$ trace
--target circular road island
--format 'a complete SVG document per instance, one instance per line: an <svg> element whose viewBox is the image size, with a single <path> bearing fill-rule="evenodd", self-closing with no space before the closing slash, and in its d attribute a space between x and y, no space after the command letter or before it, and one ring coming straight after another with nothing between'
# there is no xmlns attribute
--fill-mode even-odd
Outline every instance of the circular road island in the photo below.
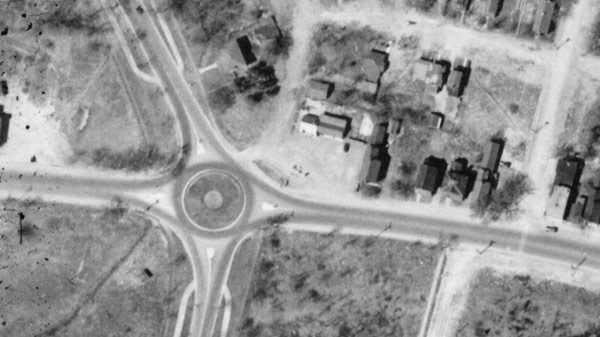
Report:
<svg viewBox="0 0 600 337"><path fill-rule="evenodd" d="M231 175L223 171L217 170L211 170L198 174L188 186L185 193L184 200L184 208L186 213L195 224L205 229L212 230L217 230L224 229L231 225L238 217L241 213L244 207L244 192L240 183Z"/></svg>

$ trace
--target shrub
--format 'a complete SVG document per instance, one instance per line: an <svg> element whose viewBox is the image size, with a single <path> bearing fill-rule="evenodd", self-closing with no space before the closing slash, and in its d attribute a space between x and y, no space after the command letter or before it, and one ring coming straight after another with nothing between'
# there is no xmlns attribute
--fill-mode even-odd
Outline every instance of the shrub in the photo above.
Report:
<svg viewBox="0 0 600 337"><path fill-rule="evenodd" d="M437 1L438 0L405 0L405 4L409 6L425 12L430 11L435 5Z"/></svg>
<svg viewBox="0 0 600 337"><path fill-rule="evenodd" d="M373 185L364 184L360 189L360 192L363 197L371 198L375 198L379 196L382 190L381 187Z"/></svg>
<svg viewBox="0 0 600 337"><path fill-rule="evenodd" d="M475 205L471 208L474 216L481 217L493 221L497 221L504 217L509 219L514 217L519 211L518 205L525 196L532 193L533 189L530 180L526 174L518 172L513 174L506 178L502 184L497 190L493 192L491 197L488 203L480 203Z"/></svg>
<svg viewBox="0 0 600 337"><path fill-rule="evenodd" d="M408 199L412 197L415 193L414 194L415 185L412 181L396 180L391 185L391 190L398 195L404 198Z"/></svg>

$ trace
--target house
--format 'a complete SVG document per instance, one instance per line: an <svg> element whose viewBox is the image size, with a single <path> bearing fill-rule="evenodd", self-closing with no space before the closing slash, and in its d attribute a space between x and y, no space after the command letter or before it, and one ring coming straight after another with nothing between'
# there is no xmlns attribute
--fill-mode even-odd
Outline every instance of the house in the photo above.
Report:
<svg viewBox="0 0 600 337"><path fill-rule="evenodd" d="M461 65L456 65L450 73L447 83L447 87L448 95L452 97L461 97L463 94L466 85L468 81L468 78L470 73L470 69L460 64ZM458 58L455 63L459 61Z"/></svg>
<svg viewBox="0 0 600 337"><path fill-rule="evenodd" d="M4 112L4 106L0 104L0 146L3 145L7 142L10 123L10 118L11 120L12 115Z"/></svg>
<svg viewBox="0 0 600 337"><path fill-rule="evenodd" d="M427 86L426 91L431 94L437 94L443 87L447 79L449 68L448 63L443 61L439 61L435 63L428 69L425 82Z"/></svg>
<svg viewBox="0 0 600 337"><path fill-rule="evenodd" d="M430 69L432 66L432 62L424 59L419 59L415 64L413 68L413 75L412 77L413 81L426 81L427 75L429 73Z"/></svg>
<svg viewBox="0 0 600 337"><path fill-rule="evenodd" d="M557 164L556 169L556 175L554 181L554 186L564 186L570 188L574 188L578 186L581 174L583 170L584 163L581 158L573 157L566 157L560 159Z"/></svg>
<svg viewBox="0 0 600 337"><path fill-rule="evenodd" d="M381 123L374 126L373 130L368 142L369 144L374 145L384 144L388 135L387 134L387 124L385 123Z"/></svg>
<svg viewBox="0 0 600 337"><path fill-rule="evenodd" d="M493 18L497 17L500 13L501 12L504 0L488 0L490 1L488 7L488 17Z"/></svg>
<svg viewBox="0 0 600 337"><path fill-rule="evenodd" d="M424 160L423 164L419 168L416 184L416 193L420 196L421 200L426 199L430 199L437 191L443 182L444 176L446 171L447 165L446 161L444 159L431 156Z"/></svg>
<svg viewBox="0 0 600 337"><path fill-rule="evenodd" d="M375 184L384 179L388 169L390 160L390 157L385 147L379 146L369 146L365 154L362 167L361 168L360 178L359 184Z"/></svg>
<svg viewBox="0 0 600 337"><path fill-rule="evenodd" d="M595 196L593 203L589 216L588 215L587 220L593 223L600 224L600 194L597 190Z"/></svg>
<svg viewBox="0 0 600 337"><path fill-rule="evenodd" d="M0 83L0 93L4 96L8 95L9 91L8 84L6 80L1 80Z"/></svg>
<svg viewBox="0 0 600 337"><path fill-rule="evenodd" d="M367 82L378 83L381 76L387 69L389 65L389 60L388 62L389 54L385 51L376 49L372 49L369 55L363 62L362 68Z"/></svg>
<svg viewBox="0 0 600 337"><path fill-rule="evenodd" d="M333 91L334 87L333 83L320 80L316 80L312 79L309 83L307 94L308 97L318 100L325 100L330 96Z"/></svg>
<svg viewBox="0 0 600 337"><path fill-rule="evenodd" d="M474 181L477 173L468 167L468 162L466 158L458 158L450 164L448 171L448 182L444 188L444 192L447 197L457 202L461 202L466 199L473 188Z"/></svg>
<svg viewBox="0 0 600 337"><path fill-rule="evenodd" d="M257 61L257 59L253 51L252 45L248 36L244 34L244 36L237 38L234 43L229 45L228 52L231 58L235 61L243 65L247 66Z"/></svg>
<svg viewBox="0 0 600 337"><path fill-rule="evenodd" d="M425 122L428 127L436 129L441 129L443 126L444 120L445 118L443 114L438 112L431 112L426 118Z"/></svg>
<svg viewBox="0 0 600 337"><path fill-rule="evenodd" d="M281 31L276 20L275 16L270 16L260 20L258 26L254 31L259 39L266 40L270 40L279 38L282 36Z"/></svg>
<svg viewBox="0 0 600 337"><path fill-rule="evenodd" d="M319 118L317 115L311 114L310 113L303 116L300 122L299 128L299 132L308 136L317 136L317 130L319 122Z"/></svg>
<svg viewBox="0 0 600 337"><path fill-rule="evenodd" d="M556 9L556 3L552 0L540 0L533 26L533 30L536 34L545 35L551 32L554 13Z"/></svg>
<svg viewBox="0 0 600 337"><path fill-rule="evenodd" d="M349 118L345 117L346 116L337 115L326 112L326 113L320 116L318 125L317 126L317 135L332 139L341 140L345 137L348 130L349 122Z"/></svg>
<svg viewBox="0 0 600 337"><path fill-rule="evenodd" d="M489 142L485 145L483 158L480 164L481 167L489 170L492 174L497 172L499 166L503 151L505 143L503 139L494 138Z"/></svg>
<svg viewBox="0 0 600 337"><path fill-rule="evenodd" d="M380 70L380 74L386 71L389 66L389 55L387 51L378 49L377 48L373 48L370 53L369 58L373 60Z"/></svg>
<svg viewBox="0 0 600 337"><path fill-rule="evenodd" d="M567 215L569 214L570 208L570 204L571 188L564 186L555 185L552 189L551 195L548 201L546 209L545 215L562 220L566 219Z"/></svg>
<svg viewBox="0 0 600 337"><path fill-rule="evenodd" d="M482 168L478 168L476 171L476 176L475 183L470 195L469 202L471 206L482 204L487 204L491 195L492 190L493 186L493 176L489 170Z"/></svg>

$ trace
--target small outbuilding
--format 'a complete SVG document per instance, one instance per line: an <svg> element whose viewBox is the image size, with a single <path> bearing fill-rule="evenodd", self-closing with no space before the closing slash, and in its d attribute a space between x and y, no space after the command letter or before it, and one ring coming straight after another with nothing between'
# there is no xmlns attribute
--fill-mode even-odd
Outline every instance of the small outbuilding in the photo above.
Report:
<svg viewBox="0 0 600 337"><path fill-rule="evenodd" d="M321 80L316 80L314 79L309 82L307 93L307 96L314 99L319 100L325 100L330 96L334 89L334 85L333 83Z"/></svg>
<svg viewBox="0 0 600 337"><path fill-rule="evenodd" d="M301 119L299 127L299 132L308 136L317 136L317 130L319 122L319 117L316 115L312 114L308 114L304 115Z"/></svg>
<svg viewBox="0 0 600 337"><path fill-rule="evenodd" d="M430 69L432 66L432 62L428 60L422 59L418 59L413 68L413 75L412 77L413 81L426 81L427 75L429 73Z"/></svg>
<svg viewBox="0 0 600 337"><path fill-rule="evenodd" d="M431 128L436 129L441 129L443 126L445 117L442 113L438 112L431 112L426 118L426 125Z"/></svg>
<svg viewBox="0 0 600 337"><path fill-rule="evenodd" d="M4 106L0 104L0 146L3 145L7 142L10 123L10 118L11 120L12 115L4 112Z"/></svg>
<svg viewBox="0 0 600 337"><path fill-rule="evenodd" d="M4 96L8 95L9 91L8 82L5 80L0 80L0 93Z"/></svg>

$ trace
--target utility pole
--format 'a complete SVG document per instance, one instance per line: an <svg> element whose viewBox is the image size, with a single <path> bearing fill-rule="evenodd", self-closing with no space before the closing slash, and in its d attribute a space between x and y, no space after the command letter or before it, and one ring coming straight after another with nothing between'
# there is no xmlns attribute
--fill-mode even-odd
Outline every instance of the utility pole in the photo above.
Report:
<svg viewBox="0 0 600 337"><path fill-rule="evenodd" d="M490 241L488 245L481 251L477 250L477 252L481 255L486 252L489 248L495 244L496 242L492 240L493 241Z"/></svg>
<svg viewBox="0 0 600 337"><path fill-rule="evenodd" d="M573 277L574 275L587 259L587 257L584 257L580 262L575 265L571 265L571 269L572 271L571 273Z"/></svg>

